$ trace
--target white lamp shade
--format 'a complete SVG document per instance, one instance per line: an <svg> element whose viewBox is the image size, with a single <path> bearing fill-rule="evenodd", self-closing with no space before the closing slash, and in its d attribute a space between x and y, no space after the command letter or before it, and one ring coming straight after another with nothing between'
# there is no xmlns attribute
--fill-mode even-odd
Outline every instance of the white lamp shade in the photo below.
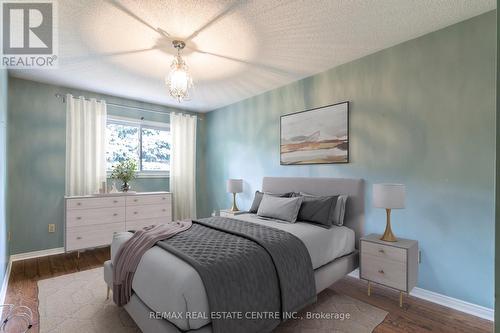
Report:
<svg viewBox="0 0 500 333"><path fill-rule="evenodd" d="M404 184L373 184L373 206L377 208L396 209L400 209L405 207L406 187Z"/></svg>
<svg viewBox="0 0 500 333"><path fill-rule="evenodd" d="M230 193L239 193L243 192L243 180L241 179L228 179L227 182L227 192Z"/></svg>

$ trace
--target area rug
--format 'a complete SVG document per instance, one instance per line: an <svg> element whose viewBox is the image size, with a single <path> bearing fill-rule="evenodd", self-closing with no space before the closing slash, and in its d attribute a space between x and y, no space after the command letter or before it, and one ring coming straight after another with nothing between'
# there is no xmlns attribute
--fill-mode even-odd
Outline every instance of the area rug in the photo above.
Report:
<svg viewBox="0 0 500 333"><path fill-rule="evenodd" d="M103 268L89 270L38 281L39 313L40 333L72 332L77 333L130 333L140 331L125 310L116 306L111 299L106 301L106 287L103 277ZM276 333L306 332L317 333L357 333L372 332L374 328L382 322L386 316L387 312L368 304L344 295L338 294L331 289L327 289L318 296L318 302L305 309L297 315L295 319L286 321L275 330Z"/></svg>

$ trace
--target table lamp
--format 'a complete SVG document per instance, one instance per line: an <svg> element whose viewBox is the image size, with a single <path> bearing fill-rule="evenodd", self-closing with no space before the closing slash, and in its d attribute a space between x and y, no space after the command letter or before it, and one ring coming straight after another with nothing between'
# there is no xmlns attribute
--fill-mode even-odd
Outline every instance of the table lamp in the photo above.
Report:
<svg viewBox="0 0 500 333"><path fill-rule="evenodd" d="M406 189L405 185L401 184L373 184L373 206L377 208L385 208L387 217L386 223L386 227L383 235L380 239L384 241L393 242L398 241L392 231L391 226L390 214L392 209L401 209L405 207L405 203Z"/></svg>
<svg viewBox="0 0 500 333"><path fill-rule="evenodd" d="M240 193L243 192L243 180L241 179L228 179L227 182L227 192L233 194L233 203L231 208L230 211L234 212L239 211L239 210L236 204L236 193Z"/></svg>

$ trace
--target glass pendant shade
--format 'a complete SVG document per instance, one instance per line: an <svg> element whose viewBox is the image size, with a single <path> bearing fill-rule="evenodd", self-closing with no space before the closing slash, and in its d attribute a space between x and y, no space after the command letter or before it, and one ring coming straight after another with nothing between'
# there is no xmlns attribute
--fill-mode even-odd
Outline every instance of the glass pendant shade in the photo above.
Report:
<svg viewBox="0 0 500 333"><path fill-rule="evenodd" d="M171 65L171 70L169 74L166 79L166 83L169 89L170 95L179 102L190 99L190 91L193 86L193 82L187 65L180 55L176 55Z"/></svg>

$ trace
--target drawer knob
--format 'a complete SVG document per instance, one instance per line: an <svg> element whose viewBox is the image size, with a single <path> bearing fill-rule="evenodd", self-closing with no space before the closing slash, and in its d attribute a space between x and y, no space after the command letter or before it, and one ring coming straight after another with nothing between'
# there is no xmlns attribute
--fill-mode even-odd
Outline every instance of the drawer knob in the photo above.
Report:
<svg viewBox="0 0 500 333"><path fill-rule="evenodd" d="M79 236L75 238L78 240L81 240L82 238L83 237Z"/></svg>
<svg viewBox="0 0 500 333"><path fill-rule="evenodd" d="M118 216L118 213L114 213L113 216Z"/></svg>
<svg viewBox="0 0 500 333"><path fill-rule="evenodd" d="M382 249L378 249L380 250L377 252L381 253L385 253L386 252Z"/></svg>
<svg viewBox="0 0 500 333"><path fill-rule="evenodd" d="M77 205L80 206L81 206L82 203L81 202L77 202Z"/></svg>
<svg viewBox="0 0 500 333"><path fill-rule="evenodd" d="M162 200L166 200L166 197L162 197Z"/></svg>
<svg viewBox="0 0 500 333"><path fill-rule="evenodd" d="M81 217L76 217L77 220L81 220Z"/></svg>
<svg viewBox="0 0 500 333"><path fill-rule="evenodd" d="M167 209L162 209L163 212L167 211L165 210Z"/></svg>
<svg viewBox="0 0 500 333"><path fill-rule="evenodd" d="M118 201L116 200L114 200L113 203L118 203Z"/></svg>
<svg viewBox="0 0 500 333"><path fill-rule="evenodd" d="M137 212L132 213L135 214L135 215L139 213Z"/></svg>
<svg viewBox="0 0 500 333"><path fill-rule="evenodd" d="M379 270L377 271L381 274L384 274L384 271L383 270Z"/></svg>
<svg viewBox="0 0 500 333"><path fill-rule="evenodd" d="M135 199L132 201L137 202L138 202L138 199Z"/></svg>

